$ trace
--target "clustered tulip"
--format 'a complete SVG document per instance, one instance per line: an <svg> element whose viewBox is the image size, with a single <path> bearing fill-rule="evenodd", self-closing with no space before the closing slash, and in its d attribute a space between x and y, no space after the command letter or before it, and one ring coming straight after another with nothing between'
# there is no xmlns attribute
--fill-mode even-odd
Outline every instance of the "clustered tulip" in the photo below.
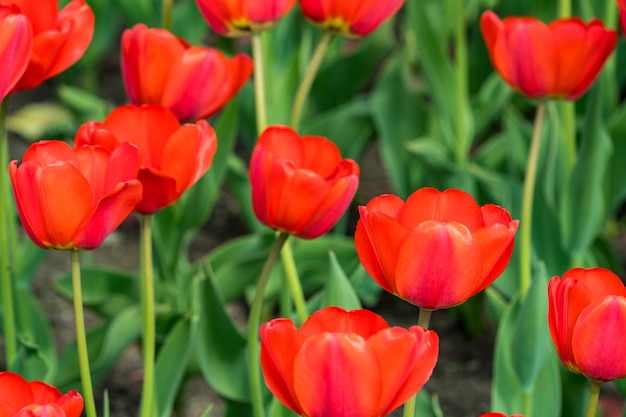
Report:
<svg viewBox="0 0 626 417"><path fill-rule="evenodd" d="M513 250L515 233L518 227L518 220L512 220L510 214L501 207L490 204L480 207L469 194L453 188L442 192L432 188L422 188L413 193L406 202L394 195L384 195L374 198L365 206L359 206L360 217L355 234L355 244L357 253L364 267L377 283L387 291L424 309L431 310L451 307L462 303L491 284L504 270L508 264Z"/></svg>
<svg viewBox="0 0 626 417"><path fill-rule="evenodd" d="M262 223L274 229L308 239L319 237L333 227L346 210L355 195L358 186L359 168L357 163L349 159L343 159L337 147L328 139L318 136L300 136L292 129L282 126L270 126L259 137L251 158L249 172L252 191L252 201L255 214Z"/></svg>
<svg viewBox="0 0 626 417"><path fill-rule="evenodd" d="M246 55L240 54L228 59L218 50L189 45L166 30L160 29L148 29L144 24L139 24L123 32L122 41L121 65L124 84L129 100L134 104L158 104L169 109L182 121L191 121L209 117L219 111L243 86L252 74L252 59Z"/></svg>
<svg viewBox="0 0 626 417"><path fill-rule="evenodd" d="M436 333L417 326L407 329L389 326L383 318L368 310L354 310L349 312L336 307L330 307L314 312L298 331L292 321L287 319L275 319L261 326L261 363L267 386L277 399L299 415L310 417L335 416L370 417L385 416L418 392L430 377L437 360L439 341Z"/></svg>
<svg viewBox="0 0 626 417"><path fill-rule="evenodd" d="M30 146L24 156L21 164L14 160L9 164L9 172L19 215L27 235L40 247L50 249L92 249L98 247L109 234L132 212L142 195L142 186L136 178L139 166L139 152L134 146L126 145L110 150L100 146L79 146L73 149L63 141L40 141Z"/></svg>
<svg viewBox="0 0 626 417"><path fill-rule="evenodd" d="M40 381L28 382L19 375L11 372L0 372L0 417L79 417L83 409L83 398L75 389L63 395L55 387Z"/></svg>
<svg viewBox="0 0 626 417"><path fill-rule="evenodd" d="M491 60L498 73L512 88L531 98L542 99L546 98L555 99L575 100L585 93L597 77L605 62L616 46L617 36L615 31L606 29L600 20L594 19L587 24L578 18L558 19L548 25L533 17L511 17L501 20L494 12L488 11L481 16L480 25Z"/></svg>
<svg viewBox="0 0 626 417"><path fill-rule="evenodd" d="M209 25L216 33L226 36L244 36L273 27L276 22L282 18L289 12L296 2L296 0L276 0L254 1L210 0L196 0L196 3L201 13Z"/></svg>
<svg viewBox="0 0 626 417"><path fill-rule="evenodd" d="M562 278L554 277L550 280L548 289L549 299L549 313L548 318L551 336L561 360L566 367L593 380L603 382L618 379L626 376L626 335L623 331L626 327L626 288L620 278L610 271L602 268L574 268L566 272Z"/></svg>
<svg viewBox="0 0 626 417"><path fill-rule="evenodd" d="M303 15L314 24L336 34L354 37L360 37L365 36L377 29L380 24L395 14L401 7L405 0L372 0L350 1L316 0L299 0Z"/></svg>
<svg viewBox="0 0 626 417"><path fill-rule="evenodd" d="M143 197L134 210L142 214L151 214L176 202L180 196L204 175L211 165L217 146L217 139L213 129L205 120L181 125L175 115L166 108L156 105L124 105L113 110L103 122L89 122L80 127L76 137L75 146L88 145L98 145L110 149L115 149L121 144L130 143L140 150L140 169L137 177L143 186Z"/></svg>
<svg viewBox="0 0 626 417"><path fill-rule="evenodd" d="M36 87L45 80L54 76L67 69L81 58L89 45L94 31L95 17L90 7L82 0L71 0L60 12L57 0L42 0L38 1L26 0L12 0L8 1L0 1L0 5L10 5L18 10L27 17L32 27L33 39L29 62L25 72L14 88L13 92Z"/></svg>

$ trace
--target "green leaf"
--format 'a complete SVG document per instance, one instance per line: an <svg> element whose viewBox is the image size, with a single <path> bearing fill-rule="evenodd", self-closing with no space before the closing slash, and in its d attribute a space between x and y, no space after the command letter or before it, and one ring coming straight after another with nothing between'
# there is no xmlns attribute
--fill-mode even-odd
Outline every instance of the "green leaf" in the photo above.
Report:
<svg viewBox="0 0 626 417"><path fill-rule="evenodd" d="M209 268L205 268L206 279L203 283L202 296L203 306L199 316L197 342L194 347L195 356L204 377L217 393L226 398L239 402L250 402L248 370L247 365L247 345L246 340L236 328L226 310L226 305L216 285L214 274Z"/></svg>
<svg viewBox="0 0 626 417"><path fill-rule="evenodd" d="M162 417L171 416L176 398L180 391L195 342L196 326L192 319L186 318L181 318L168 335L159 351L155 365L155 389L158 413Z"/></svg>
<svg viewBox="0 0 626 417"><path fill-rule="evenodd" d="M40 102L38 103L31 103L24 106L7 116L6 121L7 129L18 134L24 138L33 141L42 139L46 133L59 131L66 131L74 127L74 121L72 113L66 108L57 103L47 102Z"/></svg>
<svg viewBox="0 0 626 417"><path fill-rule="evenodd" d="M333 306L341 307L347 310L360 309L362 305L356 293L333 252L329 252L330 264L330 268L328 276L328 280L324 290L321 303L322 307Z"/></svg>

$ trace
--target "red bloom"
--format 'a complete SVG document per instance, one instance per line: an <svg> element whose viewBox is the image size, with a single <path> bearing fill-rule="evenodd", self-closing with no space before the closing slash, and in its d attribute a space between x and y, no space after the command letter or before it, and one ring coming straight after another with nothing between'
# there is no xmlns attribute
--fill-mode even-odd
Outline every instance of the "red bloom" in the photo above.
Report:
<svg viewBox="0 0 626 417"><path fill-rule="evenodd" d="M28 416L37 417L80 417L83 407L83 400L80 394L74 389L63 396L55 387L40 381L27 382L20 375L10 372L0 372L0 417Z"/></svg>
<svg viewBox="0 0 626 417"><path fill-rule="evenodd" d="M605 62L616 46L617 36L615 30L607 30L599 20L595 19L586 24L579 18L558 19L547 25L533 17L512 17L502 20L490 10L481 16L481 28L493 65L502 78L514 89L529 97L538 99L545 98L576 100L585 93L597 77Z"/></svg>
<svg viewBox="0 0 626 417"><path fill-rule="evenodd" d="M56 75L68 68L81 58L91 41L94 29L94 14L88 5L82 0L72 0L59 13L57 0L1 0L2 4L17 6L22 13L27 16L32 26L34 35L28 68L13 91L19 91L39 86L43 81Z"/></svg>
<svg viewBox="0 0 626 417"><path fill-rule="evenodd" d="M404 0L299 0L302 11L306 18L315 24L331 32L341 35L356 37L366 36L375 30L383 22L395 14L403 4Z"/></svg>
<svg viewBox="0 0 626 417"><path fill-rule="evenodd" d="M14 14L16 8L0 4L0 61L4 64L0 66L0 100L4 99L15 86L22 76L27 67L30 57L32 41L32 28L27 18L21 14Z"/></svg>
<svg viewBox="0 0 626 417"><path fill-rule="evenodd" d="M626 335L623 331L626 327L626 288L620 278L608 270L600 268L583 269L575 268L566 272L561 280L557 275L550 280L548 289L549 299L549 325L552 338L562 363L571 370L598 381L610 381L626 376Z"/></svg>
<svg viewBox="0 0 626 417"><path fill-rule="evenodd" d="M273 27L275 23L286 15L294 5L297 0L270 0L260 1L238 0L196 0L196 4L209 25L216 33L226 36L240 36L267 29Z"/></svg>
<svg viewBox="0 0 626 417"><path fill-rule="evenodd" d="M168 108L182 121L196 120L210 117L221 109L244 85L252 73L252 59L242 53L228 60L219 50L190 46L164 29L148 29L144 24L139 24L123 32L121 64L125 88L130 101L135 104L158 104Z"/></svg>
<svg viewBox="0 0 626 417"><path fill-rule="evenodd" d="M512 221L509 213L501 207L493 205L479 206L470 195L460 190L452 189L443 192L430 188L422 188L411 195L406 202L394 195L383 195L375 198L366 205L359 207L360 215L355 234L356 251L364 267L374 280L386 290L422 308L431 310L451 307L462 303L491 284L504 270L508 264L513 250L514 236L518 227L518 220Z"/></svg>
<svg viewBox="0 0 626 417"><path fill-rule="evenodd" d="M141 214L151 214L176 202L182 194L203 176L211 165L217 146L217 142L214 130L206 121L202 120L194 124L180 125L175 115L166 108L155 105L126 105L114 109L107 117L103 123L89 122L80 127L75 141L76 147L85 144L95 144L114 149L121 144L128 142L139 148L141 155L140 171L137 177L143 186L143 197L134 209Z"/></svg>
<svg viewBox="0 0 626 417"><path fill-rule="evenodd" d="M383 318L368 310L356 310L348 312L335 306L316 311L298 330L290 319L277 319L263 325L260 330L261 338L261 363L267 386L277 399L297 414L309 417L333 416L370 417L385 416L418 392L430 377L437 361L439 341L436 333L417 326L407 329L389 326Z"/></svg>
<svg viewBox="0 0 626 417"><path fill-rule="evenodd" d="M495 412L490 412L488 413L483 414L479 417L507 417L507 415L503 413ZM514 414L509 417L522 417L524 416L517 414Z"/></svg>
<svg viewBox="0 0 626 417"><path fill-rule="evenodd" d="M281 126L271 126L263 132L259 138L252 155L249 172L252 189L253 206L257 218L265 225L300 237L310 239L318 237L333 227L346 210L354 196L358 187L359 167L354 161L342 158L338 148L328 139L317 136L307 136L301 137L292 129Z"/></svg>
<svg viewBox="0 0 626 417"><path fill-rule="evenodd" d="M52 249L92 249L98 247L103 241L132 211L135 205L141 199L142 187L137 178L139 159L138 150L128 145L111 151L100 146L86 146L73 149L63 141L39 141L28 148L19 167L17 161L9 163L9 171L19 214L25 230L34 243L43 248Z"/></svg>

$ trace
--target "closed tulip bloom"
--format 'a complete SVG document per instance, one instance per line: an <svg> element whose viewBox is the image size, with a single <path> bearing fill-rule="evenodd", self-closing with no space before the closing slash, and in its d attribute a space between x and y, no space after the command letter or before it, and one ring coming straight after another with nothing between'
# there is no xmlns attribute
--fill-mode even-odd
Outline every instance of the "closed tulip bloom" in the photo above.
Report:
<svg viewBox="0 0 626 417"><path fill-rule="evenodd" d="M84 146L73 149L63 141L41 141L29 146L20 165L15 159L9 165L9 171L19 215L25 230L34 243L45 249L93 249L101 245L104 240L132 211L141 198L142 188L137 178L139 162L139 153L135 147L127 145L111 151L101 146Z"/></svg>
<svg viewBox="0 0 626 417"><path fill-rule="evenodd" d="M21 14L15 14L15 9L9 6L5 6L0 3L0 61L4 64L0 66L0 100L7 96L19 81L27 67L30 57L32 41L32 29L27 17Z"/></svg>
<svg viewBox="0 0 626 417"><path fill-rule="evenodd" d="M27 382L20 375L10 372L0 372L0 417L79 417L83 409L83 397L75 390L71 390L63 396L57 388L40 381Z"/></svg>
<svg viewBox="0 0 626 417"><path fill-rule="evenodd" d="M32 26L33 34L33 40L29 63L26 71L14 89L16 91L37 87L45 80L54 76L65 70L81 58L89 45L93 36L95 19L91 8L82 0L71 0L60 12L57 0L0 0L0 4L12 5L17 7L29 20Z"/></svg>
<svg viewBox="0 0 626 417"><path fill-rule="evenodd" d="M602 382L618 379L626 376L626 332L626 288L618 276L603 268L574 268L566 272L562 278L554 277L550 280L548 289L549 299L549 313L548 318L551 336L561 360L566 367L591 379Z"/></svg>
<svg viewBox="0 0 626 417"><path fill-rule="evenodd" d="M232 37L250 35L251 33L261 31L273 27L275 23L285 16L289 12L296 2L296 0L269 0L261 1L239 0L196 0L196 3L201 13L209 25L217 34Z"/></svg>
<svg viewBox="0 0 626 417"><path fill-rule="evenodd" d="M228 103L243 86L252 74L252 59L246 55L240 54L228 59L219 50L187 45L184 41L163 29L148 29L144 24L139 24L123 32L122 43L121 65L125 89L129 99L134 104L158 104L168 108L182 121L192 121L212 116Z"/></svg>
<svg viewBox="0 0 626 417"><path fill-rule="evenodd" d="M367 310L354 310L349 312L336 307L330 307L314 312L298 331L291 319L274 319L261 327L261 364L267 386L277 399L298 415L306 417L372 417L385 416L418 392L430 377L437 361L439 341L436 333L417 326L406 329L398 327L390 327L382 317Z"/></svg>
<svg viewBox="0 0 626 417"><path fill-rule="evenodd" d="M360 37L365 36L377 29L380 24L394 15L401 7L405 0L299 0L303 15L314 24L323 28L328 31L341 35L352 37Z"/></svg>
<svg viewBox="0 0 626 417"><path fill-rule="evenodd" d="M332 228L347 209L355 194L358 186L359 168L357 163L348 159L343 159L337 147L328 139L318 136L300 136L292 129L282 126L270 126L259 138L253 152L249 170L252 192L253 208L258 219L264 224L274 229L308 239L312 239L320 236Z"/></svg>
<svg viewBox="0 0 626 417"><path fill-rule="evenodd" d="M515 233L518 227L518 220L512 220L510 214L501 207L490 204L480 207L469 194L453 188L442 192L432 188L422 188L413 193L406 202L394 195L384 195L374 198L365 206L359 207L360 216L355 233L355 244L357 253L365 269L383 289L424 309L433 310L451 307L462 303L488 286L502 273L508 264L513 250Z"/></svg>
<svg viewBox="0 0 626 417"><path fill-rule="evenodd" d="M514 89L531 98L538 99L555 99L576 100L585 93L597 77L606 61L616 46L617 36L615 31L606 29L600 20L594 19L587 24L578 18L557 19L548 25L532 17L511 17L501 20L494 12L488 11L482 14L480 24L484 39L493 65L502 78Z"/></svg>
<svg viewBox="0 0 626 417"><path fill-rule="evenodd" d="M94 144L114 149L121 144L130 143L138 148L141 156L138 177L143 186L143 197L134 209L141 214L151 214L176 202L182 194L200 179L210 167L217 147L217 139L213 129L205 120L181 125L175 115L166 108L155 105L127 105L115 108L106 118L103 123L89 122L81 126L74 143L78 146L85 144Z"/></svg>

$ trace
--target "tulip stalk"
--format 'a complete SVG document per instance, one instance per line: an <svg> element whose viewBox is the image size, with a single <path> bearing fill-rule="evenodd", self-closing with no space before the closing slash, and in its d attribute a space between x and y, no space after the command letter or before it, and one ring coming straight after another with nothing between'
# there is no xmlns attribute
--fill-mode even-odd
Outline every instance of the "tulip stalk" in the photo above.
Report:
<svg viewBox="0 0 626 417"><path fill-rule="evenodd" d="M254 32L251 37L252 51L254 66L254 74L253 78L254 82L255 102L256 115L257 133L259 135L264 131L268 124L266 98L265 87L264 64L263 55L262 41L260 32Z"/></svg>
<svg viewBox="0 0 626 417"><path fill-rule="evenodd" d="M304 323L309 316L306 303L293 254L291 242L287 241L283 246L281 252L281 258L287 281L296 310L299 319L301 323Z"/></svg>
<svg viewBox="0 0 626 417"><path fill-rule="evenodd" d="M418 318L418 326L428 329L429 324L430 320L433 310L425 309L420 307ZM417 393L412 397L404 404L403 409L403 417L414 417L417 399Z"/></svg>
<svg viewBox="0 0 626 417"><path fill-rule="evenodd" d="M76 340L77 344L79 365L86 413L87 417L96 417L96 410L91 378L84 317L80 266L79 255L79 251L75 249L70 250L73 298L76 332Z"/></svg>
<svg viewBox="0 0 626 417"><path fill-rule="evenodd" d="M5 194L9 194L10 187L8 179L8 170L5 168L0 169L0 185L2 192L0 199L0 279L2 291L2 305L5 347L6 366L9 370L17 357L17 344L14 301L13 298L13 284L11 279L10 266L10 248L16 249L9 235L9 229L13 221L10 208L10 198L5 198ZM2 144L0 146L0 162L2 167L8 167L8 138L4 125L7 108L7 101L5 98L0 105L0 132Z"/></svg>
<svg viewBox="0 0 626 417"><path fill-rule="evenodd" d="M247 340L248 344L248 361L250 376L250 385L252 400L253 413L254 417L264 417L264 412L261 371L260 370L260 348L258 338L258 333L260 325L263 302L263 296L273 268L279 253L290 235L285 233L280 233L277 237L269 253L260 275L251 307L249 315Z"/></svg>
<svg viewBox="0 0 626 417"><path fill-rule="evenodd" d="M163 28L171 32L172 26L172 0L162 0L162 24Z"/></svg>
<svg viewBox="0 0 626 417"><path fill-rule="evenodd" d="M587 417L595 417L598 404L601 384L601 382L597 381L592 381L589 400L587 412Z"/></svg>
<svg viewBox="0 0 626 417"><path fill-rule="evenodd" d="M468 90L468 79L467 41L464 17L464 0L457 0L456 15L456 31L455 35L456 45L455 51L456 61L456 85L457 89L456 94L457 134L456 159L459 164L465 164L468 151L469 134L466 121L467 121L466 107Z"/></svg>
<svg viewBox="0 0 626 417"><path fill-rule="evenodd" d="M155 409L154 404L154 367L156 334L155 325L154 284L153 259L152 248L152 215L142 215L140 244L141 246L141 295L143 326L143 342L144 376L142 392L141 412L140 413L141 417L152 417Z"/></svg>
<svg viewBox="0 0 626 417"><path fill-rule="evenodd" d="M334 35L328 31L324 31L320 38L309 63L301 80L294 99L290 121L290 127L297 131L305 104L307 98L316 75L320 67L329 45Z"/></svg>
<svg viewBox="0 0 626 417"><path fill-rule="evenodd" d="M530 287L531 281L532 257L532 242L531 238L532 224L532 212L539 153L545 116L545 111L546 103L542 101L537 107L534 126L528 158L524 183L523 192L522 209L520 222L520 293L523 298Z"/></svg>

